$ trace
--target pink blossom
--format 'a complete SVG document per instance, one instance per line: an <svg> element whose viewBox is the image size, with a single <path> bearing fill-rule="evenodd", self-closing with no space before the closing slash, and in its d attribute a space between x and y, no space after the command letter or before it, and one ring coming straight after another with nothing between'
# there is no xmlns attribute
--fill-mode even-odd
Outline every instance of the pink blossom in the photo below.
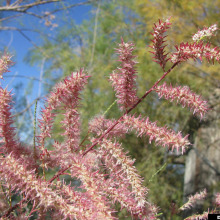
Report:
<svg viewBox="0 0 220 220"><path fill-rule="evenodd" d="M186 218L183 220L208 220L208 214L210 213L206 212L202 213L204 214L197 215L193 215Z"/></svg>
<svg viewBox="0 0 220 220"><path fill-rule="evenodd" d="M167 146L167 147L172 149L172 152L175 148L178 152L181 147L182 150L182 154L183 154L185 150L190 144L187 138L189 136L188 135L183 138L180 131L176 134L173 130L166 128L168 127L158 127L155 122L150 122L148 117L145 119L140 116L138 117L126 115L123 118L123 123L131 130L135 130L139 137L140 136L149 136L149 143L150 141L150 144L153 139L157 145L162 145L163 147Z"/></svg>
<svg viewBox="0 0 220 220"><path fill-rule="evenodd" d="M14 190L18 191L22 194L24 198L32 200L32 201L37 200L38 202L38 206L43 208L47 210L53 208L59 212L59 216L62 218L78 219L79 218L85 219L92 214L92 210L88 209L90 206L88 208L89 203L85 201L80 193L75 192L73 197L71 190L68 192L66 188L58 190L52 189L48 183L36 177L34 170L30 171L26 167L25 163L20 160L15 159L11 154L6 157L0 156L0 157L0 177L6 179L8 184L10 184L12 192ZM65 194L65 197L61 195L61 194ZM94 214L97 212L93 210Z"/></svg>
<svg viewBox="0 0 220 220"><path fill-rule="evenodd" d="M220 62L220 49L217 47L211 48L209 43L208 42L205 46L203 43L203 42L196 43L196 42L192 44L182 42L179 46L176 46L176 50L178 51L171 54L171 59L169 60L174 63L188 61L186 60L191 59L195 60L200 58L201 62L203 57L207 59L208 61L212 61L214 63L215 59L218 62Z"/></svg>
<svg viewBox="0 0 220 220"><path fill-rule="evenodd" d="M65 110L64 119L62 122L65 131L64 133L67 139L68 145L71 149L77 149L79 141L79 115L76 110L78 106L80 98L79 97L80 92L84 87L87 82L88 76L86 76L82 69L78 72L74 73L70 76L66 78L56 86L50 94L47 100L47 106L42 111L42 118L39 120L40 124L39 126L41 130L40 136L39 134L38 139L39 146L44 153L44 143L46 138L51 136L51 132L53 124L53 119L55 116L54 110L57 109Z"/></svg>
<svg viewBox="0 0 220 220"><path fill-rule="evenodd" d="M217 24L215 24L209 27L210 28L205 27L201 30L200 30L195 34L192 36L193 41L199 41L205 37L209 37L213 36L216 30L218 30Z"/></svg>
<svg viewBox="0 0 220 220"><path fill-rule="evenodd" d="M220 206L220 193L217 193L215 197L215 203L218 205L216 206Z"/></svg>
<svg viewBox="0 0 220 220"><path fill-rule="evenodd" d="M165 21L164 22L160 20L159 21L156 25L155 23L153 28L154 32L150 34L152 34L154 38L151 41L153 42L153 46L149 46L155 51L149 51L154 54L154 61L158 63L162 68L164 71L166 63L169 59L165 53L164 48L165 50L166 45L164 45L166 36L164 35L168 29L169 29L171 24L170 22L170 18Z"/></svg>
<svg viewBox="0 0 220 220"><path fill-rule="evenodd" d="M114 219L112 215L113 210L111 209L110 204L110 203L106 197L110 195L105 195L105 193L101 190L103 189L102 185L106 182L104 178L104 175L100 173L97 171L91 171L91 169L88 165L84 163L84 159L81 159L81 157L77 156L73 158L72 163L73 164L70 169L71 175L72 177L76 177L80 179L82 183L82 188L85 189L87 194L90 198L90 199L94 204L96 208L96 211L97 215L94 219Z"/></svg>
<svg viewBox="0 0 220 220"><path fill-rule="evenodd" d="M116 92L117 102L120 106L121 111L122 110L127 110L131 107L137 102L138 98L136 94L136 72L135 67L136 61L134 61L135 56L132 53L134 49L134 45L131 43L125 43L122 38L121 40L121 44L119 44L119 48L115 50L119 55L119 60L121 63L121 67L118 67L110 76L110 80L114 89Z"/></svg>
<svg viewBox="0 0 220 220"><path fill-rule="evenodd" d="M9 72L8 68L14 64L13 60L12 62L11 59L12 56L11 56L5 52L1 57L0 60L0 76L1 80L3 78L2 75L4 73Z"/></svg>
<svg viewBox="0 0 220 220"><path fill-rule="evenodd" d="M205 188L204 190L200 192L195 194L195 195L188 197L188 202L186 203L181 207L180 206L180 210L183 210L188 209L194 206L198 200L199 201L204 200L204 199L207 195L207 192Z"/></svg>
<svg viewBox="0 0 220 220"><path fill-rule="evenodd" d="M106 132L107 129L113 125L116 121L117 120L111 119L113 120L107 119L105 119L104 116L97 116L89 122L89 130L93 133L95 133L95 135L99 136ZM122 137L126 134L128 129L121 123L119 123L105 136L109 138L116 137Z"/></svg>
<svg viewBox="0 0 220 220"><path fill-rule="evenodd" d="M108 177L103 185L104 180L102 180L102 184L99 185L105 193L109 196L112 201L120 203L122 208L126 208L132 215L134 217L138 219L155 219L155 215L156 211L155 207L146 201L147 188L143 187L143 179L139 175L136 169L133 165L135 160L132 160L123 150L123 149L119 143L115 141L113 142L109 140L105 139L100 143L100 147L96 153L98 157L102 162L106 172L108 173Z"/></svg>
<svg viewBox="0 0 220 220"><path fill-rule="evenodd" d="M209 108L207 102L202 99L201 96L197 95L190 90L189 87L186 86L182 87L180 86L176 87L172 87L172 85L168 86L167 86L166 82L159 86L158 86L154 89L158 94L160 98L164 97L166 99L172 101L170 102L176 101L176 102L181 104L183 107L188 106L193 113L194 114L200 115L201 118L206 114Z"/></svg>

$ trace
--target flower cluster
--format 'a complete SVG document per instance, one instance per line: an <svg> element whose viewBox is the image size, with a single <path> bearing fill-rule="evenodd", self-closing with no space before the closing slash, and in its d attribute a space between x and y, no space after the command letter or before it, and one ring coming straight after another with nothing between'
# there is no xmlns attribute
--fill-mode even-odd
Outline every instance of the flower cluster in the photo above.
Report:
<svg viewBox="0 0 220 220"><path fill-rule="evenodd" d="M150 122L148 117L145 119L140 116L138 117L125 115L123 118L123 122L128 129L136 131L138 136L144 136L144 135L149 137L150 144L153 139L157 145L160 145L164 147L167 146L167 147L172 149L173 152L174 148L178 152L180 148L183 154L190 144L187 138L189 136L188 135L183 138L180 131L177 134L172 130L165 127L158 127L156 123L157 122Z"/></svg>
<svg viewBox="0 0 220 220"><path fill-rule="evenodd" d="M2 74L10 71L7 69L15 63L12 61L11 60L11 56L9 54L5 53L4 53L1 58L0 61L0 76L1 80L3 78L2 75Z"/></svg>
<svg viewBox="0 0 220 220"><path fill-rule="evenodd" d="M204 200L207 195L207 192L205 188L204 190L199 193L197 193L194 195L189 197L188 199L189 199L187 203L185 203L181 208L180 206L180 210L183 210L188 209L194 206L198 200L199 201Z"/></svg>
<svg viewBox="0 0 220 220"><path fill-rule="evenodd" d="M183 220L208 220L208 214L210 213L206 212L202 213L204 214L197 215L193 215L186 218Z"/></svg>
<svg viewBox="0 0 220 220"><path fill-rule="evenodd" d="M196 114L200 115L201 118L206 114L208 110L208 106L207 102L202 99L201 96L197 95L190 90L189 87L186 86L182 87L180 86L176 87L172 87L172 85L168 86L166 83L166 82L161 85L154 88L156 89L154 89L158 94L160 98L164 97L166 99L171 101L171 102L175 101L178 103L180 103L183 107L188 106L193 112L193 114Z"/></svg>
<svg viewBox="0 0 220 220"><path fill-rule="evenodd" d="M138 63L134 60L135 56L131 54L134 49L134 47L133 43L125 43L122 38L121 40L121 44L119 44L119 48L115 50L119 55L119 60L121 63L121 67L118 67L110 76L110 80L114 89L116 92L117 102L119 105L121 110L127 110L130 108L137 102L138 98L136 94L136 75L135 64Z"/></svg>
<svg viewBox="0 0 220 220"><path fill-rule="evenodd" d="M156 25L155 23L153 28L154 32L150 34L154 35L153 36L153 40L150 40L153 42L153 46L149 46L153 49L153 51L149 51L154 54L154 61L158 63L162 68L164 71L166 63L169 59L165 53L164 48L165 50L166 45L164 45L165 41L165 32L169 29L171 24L170 22L170 18L165 21L164 22L160 20L159 21Z"/></svg>
<svg viewBox="0 0 220 220"><path fill-rule="evenodd" d="M117 102L124 113L117 119L108 119L103 116L94 117L89 124L88 135L80 142L81 129L80 122L80 113L78 109L80 101L80 94L88 82L88 76L83 69L72 74L54 87L46 100L45 106L41 111L41 117L39 121L39 133L37 137L37 150L33 160L33 153L25 150L15 137L15 129L12 125L13 121L10 111L12 98L10 92L0 86L0 179L3 185L7 189L4 193L8 196L13 192L20 193L23 199L19 202L29 204L32 209L29 213L25 212L26 216L31 217L32 213L37 212L38 220L49 211L53 210L52 219L81 219L85 220L98 219L117 219L115 214L116 210L115 204L119 203L121 208L125 208L132 218L141 220L156 219L158 208L149 202L147 196L148 190L143 184L143 180L134 165L135 160L130 157L124 150L119 140L125 138L125 134L134 131L138 137L147 137L150 144L153 140L157 146L167 147L176 153L181 150L183 154L189 146L188 134L184 138L180 132L176 132L166 127L159 127L156 122L151 122L148 117L129 115L129 113L153 91L156 91L159 95L188 107L202 117L208 110L207 103L190 91L188 87L168 87L165 83L161 86L158 85L177 64L190 58L205 57L210 60L219 60L219 53L217 48L211 49L210 45L202 45L204 43L182 44L177 48L177 52L171 55L171 61L175 63L147 92L139 99L136 94L136 81L135 58L133 54L134 44L124 42L122 38L117 51L121 65L111 74L110 79L116 93ZM159 23L155 25L153 35L153 47L156 60L164 70L168 58L164 51L164 34L170 25L169 19L164 22L159 20ZM59 142L53 138L53 129L55 117L62 113L61 127L63 131L62 135L63 139ZM11 65L10 56L4 54L0 61L0 77ZM192 207L196 200L202 200L205 196L205 191L188 198L189 202L184 205L181 209ZM57 172L49 181L45 173L48 167ZM17 206L16 205L8 210L2 217L7 218ZM50 151L48 150L46 140L51 139ZM71 182L69 187L65 181L67 174ZM219 205L219 193L216 197L216 204ZM74 188L76 180L80 184ZM199 220L202 215L194 217ZM208 215L204 212L203 216Z"/></svg>
<svg viewBox="0 0 220 220"><path fill-rule="evenodd" d="M209 37L213 36L216 30L218 30L217 24L215 24L209 27L210 28L205 27L201 30L200 30L195 34L192 36L193 41L197 42L199 41L205 37Z"/></svg>
<svg viewBox="0 0 220 220"><path fill-rule="evenodd" d="M218 205L216 206L220 206L220 193L217 193L216 196L215 203Z"/></svg>
<svg viewBox="0 0 220 220"><path fill-rule="evenodd" d="M47 100L47 106L42 111L42 118L39 120L41 132L38 138L39 147L43 150L46 137L51 137L51 132L53 124L53 119L55 116L54 110L58 109L65 110L64 116L64 120L62 122L64 130L64 134L67 140L67 144L73 151L73 149L77 150L79 143L79 132L80 134L79 115L77 109L79 102L79 93L84 87L87 82L88 76L86 76L82 69L78 72L74 73L69 77L68 77L62 82L57 85L51 93Z"/></svg>
<svg viewBox="0 0 220 220"><path fill-rule="evenodd" d="M116 120L105 119L104 116L96 116L94 119L89 122L89 130L93 133L98 136L100 136L110 127L115 124ZM123 137L128 131L128 130L123 124L119 123L105 136L109 138L116 137Z"/></svg>
<svg viewBox="0 0 220 220"><path fill-rule="evenodd" d="M211 48L209 43L208 42L205 46L203 42L202 42L190 44L188 42L186 43L182 43L178 46L176 46L176 48L177 52L172 53L171 56L171 62L175 63L179 62L178 63L186 61L189 59L193 59L194 60L198 59L202 61L202 59L203 57L207 59L208 61L212 61L214 63L215 59L218 62L220 62L220 49L217 47Z"/></svg>

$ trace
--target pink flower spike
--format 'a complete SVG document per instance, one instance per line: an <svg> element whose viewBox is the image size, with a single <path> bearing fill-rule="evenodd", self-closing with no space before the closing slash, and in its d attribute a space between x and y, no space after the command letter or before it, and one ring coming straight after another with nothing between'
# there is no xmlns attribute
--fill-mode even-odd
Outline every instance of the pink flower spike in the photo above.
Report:
<svg viewBox="0 0 220 220"><path fill-rule="evenodd" d="M197 41L197 42L201 40L205 37L210 37L214 35L215 31L219 30L218 29L217 24L215 24L209 27L210 28L205 27L201 30L200 30L195 34L192 36L193 41Z"/></svg>
<svg viewBox="0 0 220 220"><path fill-rule="evenodd" d="M101 115L102 116L97 116L90 121L89 124L89 130L93 133L98 136L100 136L110 127L114 124L115 124L116 120L105 119L105 117ZM105 136L109 138L116 137L123 137L127 132L127 128L121 123L120 123L116 125L114 129L113 129Z"/></svg>
<svg viewBox="0 0 220 220"><path fill-rule="evenodd" d="M110 80L114 89L116 92L117 102L120 106L121 111L122 110L127 110L130 108L137 102L138 98L136 94L136 75L135 64L138 63L134 60L135 56L132 53L134 49L134 44L132 43L125 43L122 38L121 40L121 44L119 44L119 48L115 50L119 55L119 61L121 62L121 66L119 67L115 70L113 72L110 76Z"/></svg>
<svg viewBox="0 0 220 220"><path fill-rule="evenodd" d="M166 83L165 83L160 86L158 86L154 89L158 94L160 98L164 97L166 99L172 101L170 102L176 101L176 102L181 104L183 107L188 106L193 113L194 114L200 115L201 120L203 117L207 112L209 108L207 102L203 100L202 99L199 95L197 95L190 90L189 87L186 86L182 87L181 86L177 87L172 87L172 85L168 86L167 85Z"/></svg>
<svg viewBox="0 0 220 220"><path fill-rule="evenodd" d="M188 140L188 135L184 137L183 138L180 131L176 134L173 130L166 128L168 127L158 127L155 122L151 122L150 123L149 118L144 119L139 116L140 117L138 117L126 115L123 117L123 123L127 126L129 130L133 130L136 131L137 135L140 136L149 136L149 140L150 144L153 139L157 145L160 145L164 147L167 147L173 151L174 151L174 148L178 153L179 149L182 149L182 154L184 153L186 148L191 144Z"/></svg>
<svg viewBox="0 0 220 220"><path fill-rule="evenodd" d="M207 190L205 189L199 193L197 193L193 196L188 197L188 199L189 199L187 203L185 203L181 208L180 206L180 210L182 210L189 209L195 205L197 201L200 201L204 199L207 195Z"/></svg>
<svg viewBox="0 0 220 220"><path fill-rule="evenodd" d="M212 61L213 64L215 60L220 63L220 48L217 47L211 48L209 43L208 43L205 45L201 42L191 44L182 42L179 46L176 46L176 48L177 52L172 53L170 57L171 62L176 63L184 62L188 60L188 59L192 59L194 60L198 59L201 61L204 56L208 61Z"/></svg>
<svg viewBox="0 0 220 220"><path fill-rule="evenodd" d="M8 68L14 64L13 60L12 62L11 59L12 56L11 56L5 52L4 53L1 57L0 60L0 77L2 80L3 76L2 78L3 73L9 72Z"/></svg>
<svg viewBox="0 0 220 220"><path fill-rule="evenodd" d="M171 24L170 22L170 18L169 18L164 22L163 23L160 19L158 23L159 24L154 24L153 30L154 30L152 34L154 38L151 41L153 42L153 46L149 46L155 51L149 51L154 54L154 61L158 63L162 68L165 72L165 66L167 62L169 59L165 53L164 48L165 50L166 45L164 45L166 36L164 36L165 32L169 29Z"/></svg>
<svg viewBox="0 0 220 220"><path fill-rule="evenodd" d="M220 206L220 193L217 193L215 198L215 202L217 206Z"/></svg>

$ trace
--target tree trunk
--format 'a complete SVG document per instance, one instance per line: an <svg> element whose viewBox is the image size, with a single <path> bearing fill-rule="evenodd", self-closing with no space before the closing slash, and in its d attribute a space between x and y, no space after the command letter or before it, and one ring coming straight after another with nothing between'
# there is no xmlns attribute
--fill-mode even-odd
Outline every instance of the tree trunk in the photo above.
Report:
<svg viewBox="0 0 220 220"><path fill-rule="evenodd" d="M186 159L185 169L184 184L184 202L186 202L189 195L194 194L201 191L206 188L209 196L206 200L212 201L215 193L220 190L220 88L216 88L210 97L209 102L211 108L204 120L200 122L200 126L194 135L195 136L194 141L192 148L189 152ZM192 212L199 212L202 205L198 203L198 205ZM187 212L187 216L193 213Z"/></svg>

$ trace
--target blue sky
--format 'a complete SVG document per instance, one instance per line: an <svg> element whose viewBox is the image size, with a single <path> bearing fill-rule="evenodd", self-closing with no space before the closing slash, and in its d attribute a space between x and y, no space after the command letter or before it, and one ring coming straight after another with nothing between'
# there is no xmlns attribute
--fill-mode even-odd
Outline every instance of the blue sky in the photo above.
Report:
<svg viewBox="0 0 220 220"><path fill-rule="evenodd" d="M13 59L16 63L15 66L10 69L12 72L5 74L4 81L2 81L2 87L8 86L9 89L12 89L17 83L21 82L25 84L28 83L28 79L16 77L22 75L29 77L39 78L40 72L40 66L31 66L24 62L24 58L27 54L28 50L34 46L23 36L17 31L0 31L0 44L1 50L4 50L4 47L7 47L9 52L13 55ZM23 18L19 18L19 22L11 22L6 26L14 26L18 28L24 28L21 26L25 26L25 28L32 29L38 27L43 28L45 34L49 34L52 35L56 33L56 28L52 29L45 26L44 22L40 21L40 20L27 15L26 14ZM83 19L88 19L91 11L91 6L85 5L75 7L69 10L68 15L70 19L74 19L75 23L81 23ZM41 42L41 38L40 34L29 31L24 32L35 44L39 45ZM59 17L62 16L63 12L59 12L54 15L56 16L53 22L59 24L60 20ZM45 7L37 8L36 13L42 13L42 11L51 10L51 5L45 9ZM35 85L37 89L38 83L36 80ZM32 98L35 98L35 94L33 94ZM22 23L20 26L20 22Z"/></svg>
<svg viewBox="0 0 220 220"><path fill-rule="evenodd" d="M4 80L0 83L2 83L2 87L6 87L8 84L8 88L11 89L17 84L21 82L25 85L27 84L29 79L25 78L17 77L23 75L27 77L33 77L39 79L40 71L40 66L31 66L24 62L24 58L27 54L28 50L33 47L33 44L31 43L23 36L17 31L0 31L0 44L1 50L4 50L5 47L7 47L9 52L13 55L13 59L16 63L10 70L11 72L4 75ZM39 28L43 29L44 34L48 34L52 35L56 33L56 28L52 29L45 26L44 22L31 16L25 15L23 17L4 25L19 28L29 28L27 29ZM81 23L84 19L88 19L89 18L92 7L87 5L83 5L81 6L75 7L69 10L68 13L64 12L69 16L69 19L74 19L75 23L77 24ZM35 44L39 45L41 42L41 38L40 34L29 31L23 31ZM52 9L52 5L49 7L39 7L34 11L37 13L42 13L42 11L48 11ZM55 14L56 18L52 21L60 25L60 18L63 14L63 12L59 12ZM37 89L38 85L38 81L35 81L34 85ZM36 94L32 94L32 98L34 99Z"/></svg>
<svg viewBox="0 0 220 220"><path fill-rule="evenodd" d="M2 52L6 48L13 56L12 60L15 61L14 67L10 68L10 72L4 74L4 80L1 80L1 85L4 89L7 86L10 91L12 88L12 94L16 93L15 86L22 83L24 85L20 91L19 95L25 96L28 103L32 103L39 95L40 89L42 94L42 84L40 85L38 80L32 80L32 94L26 95L26 88L29 84L32 78L39 79L40 77L41 69L39 65L31 66L26 62L23 61L29 49L33 48L33 44L26 39L17 31L0 31L0 48ZM3 23L2 25L24 29L39 29L37 28L43 29L43 33L53 35L56 33L56 28L52 29L47 27L43 22L38 19L27 15L26 15L7 23ZM56 18L52 21L60 26L62 24L60 18L62 18L63 14L67 15L68 19L74 19L75 23L79 24L85 19L89 19L91 13L92 7L87 5L84 5L76 7L64 12L62 11L55 14ZM25 31L26 36L33 42L37 45L41 45L41 35L30 31ZM36 13L41 13L53 9L53 5L50 5L42 7L38 7L33 11ZM42 108L42 103L38 105L38 118L39 116L40 105ZM4 13L3 16L11 15L11 11L10 13ZM26 108L26 106L21 106L21 110ZM82 1L69 1L72 3ZM32 106L32 113L34 110L34 106ZM38 88L41 86L41 89Z"/></svg>

